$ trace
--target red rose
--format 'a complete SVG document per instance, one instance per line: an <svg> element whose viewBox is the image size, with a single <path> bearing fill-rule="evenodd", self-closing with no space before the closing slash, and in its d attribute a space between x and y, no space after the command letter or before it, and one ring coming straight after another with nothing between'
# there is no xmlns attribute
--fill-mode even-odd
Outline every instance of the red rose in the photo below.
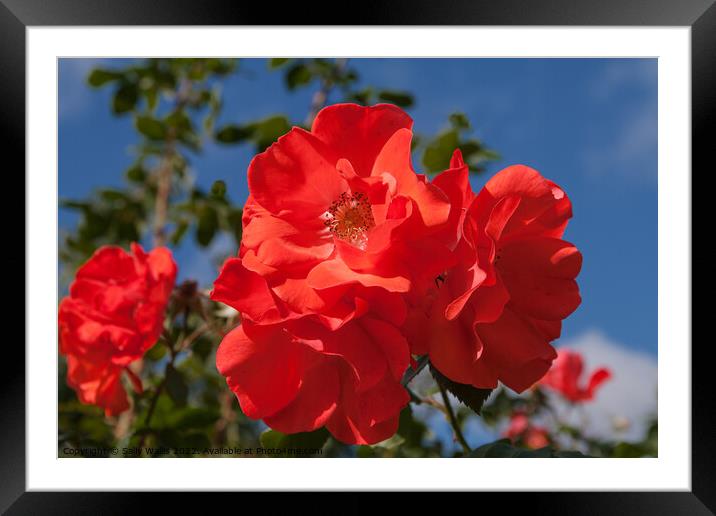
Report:
<svg viewBox="0 0 716 516"><path fill-rule="evenodd" d="M406 292L417 298L454 259L451 250L456 245L458 217L452 212L447 193L414 172L410 164L411 120L401 109L390 105L367 107L346 104L327 107L318 114L310 132L295 127L252 161L247 172L250 194L244 209L242 241L238 257L226 261L215 283L211 297L240 311L244 324L222 340L216 362L248 417L262 419L271 427L286 433L309 431L325 425L338 440L353 444L375 443L390 437L397 429L399 413L410 397L399 382L410 361L409 346L399 330L406 320Z"/></svg>
<svg viewBox="0 0 716 516"><path fill-rule="evenodd" d="M581 267L581 255L575 246L561 239L571 212L571 204L563 190L527 166L512 166L496 174L469 204L462 228L462 238L455 251L458 264L448 270L429 307L429 315L422 331L423 338L411 340L413 353L429 353L432 363L440 372L454 381L482 388L495 388L498 380L518 392L525 390L545 374L556 354L550 342L559 336L563 319L576 309L581 300L575 279ZM470 199L469 186L465 186L464 200Z"/></svg>
<svg viewBox="0 0 716 516"><path fill-rule="evenodd" d="M104 407L106 415L115 415L127 409L129 405L121 380L121 371L127 371L135 389L141 390L141 383L126 366L138 359L155 344L162 330L165 309L175 281L177 269L168 248L157 248L147 254L138 244L131 244L132 255L118 247L106 246L99 249L77 272L75 280L70 287L70 294L61 301L59 308L59 336L60 352L67 356L68 368L67 383L76 391L81 402Z"/></svg>
<svg viewBox="0 0 716 516"><path fill-rule="evenodd" d="M550 441L549 434L546 428L540 426L532 425L529 420L527 415L521 412L518 412L512 415L509 425L503 435L511 440L515 444L521 443L528 448L533 449L539 449L549 445Z"/></svg>
<svg viewBox="0 0 716 516"><path fill-rule="evenodd" d="M592 372L585 388L579 385L580 380L583 370L583 361L580 353L560 348L557 358L548 372L539 384L559 392L562 396L571 402L576 403L592 400L598 387L611 378L612 374L608 368L600 368Z"/></svg>
<svg viewBox="0 0 716 516"><path fill-rule="evenodd" d="M310 132L295 127L252 161L248 171L249 196L244 210L242 243L238 257L226 263L215 285L213 299L231 305L253 322L272 324L310 314L323 314L325 324L341 325L343 309L334 306L357 286L365 288L378 287L388 292L403 293L429 283L452 262L450 250L455 245L454 228L450 228L450 202L442 190L414 172L410 164L411 118L392 104L367 107L340 103L326 108L317 115Z"/></svg>
<svg viewBox="0 0 716 516"><path fill-rule="evenodd" d="M390 438L397 430L399 413L409 400L408 394L399 382L409 362L408 344L395 327L369 314L349 322L337 330L330 330L313 317L306 317L279 325L259 325L246 321L224 338L217 353L217 367L237 396L243 411L249 418L262 419L272 428L285 433L308 432L325 425L335 438L348 444L372 444Z"/></svg>

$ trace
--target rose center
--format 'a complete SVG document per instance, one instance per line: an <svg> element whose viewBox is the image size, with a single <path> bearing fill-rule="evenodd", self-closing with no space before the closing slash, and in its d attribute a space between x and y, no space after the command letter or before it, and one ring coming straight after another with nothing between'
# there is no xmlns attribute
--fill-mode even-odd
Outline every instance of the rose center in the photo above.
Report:
<svg viewBox="0 0 716 516"><path fill-rule="evenodd" d="M350 194L343 192L337 200L332 203L324 214L325 224L336 237L362 249L367 246L367 233L375 224L370 203L366 195L360 192Z"/></svg>

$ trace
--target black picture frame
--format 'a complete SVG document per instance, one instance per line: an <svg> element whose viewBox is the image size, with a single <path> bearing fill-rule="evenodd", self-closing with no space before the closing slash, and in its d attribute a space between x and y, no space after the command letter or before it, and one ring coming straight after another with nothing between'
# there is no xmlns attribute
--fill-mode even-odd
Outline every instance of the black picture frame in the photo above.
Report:
<svg viewBox="0 0 716 516"><path fill-rule="evenodd" d="M0 0L0 125L3 129L3 166L7 178L17 180L5 193L23 204L27 193L19 171L25 169L25 74L26 26L138 25L282 25L299 23L309 25L525 25L691 26L692 50L692 170L705 167L712 145L709 136L715 124L716 97L716 0L530 0L461 0L448 3L428 0L363 1L352 14L347 3L340 13L333 3L311 2L309 10L303 3L279 4L188 0ZM511 510L522 504L533 513L566 514L714 514L716 510L716 422L714 389L710 385L711 367L707 355L710 342L704 340L692 347L692 491L686 492L552 493L509 494ZM17 339L5 338L0 389L0 510L12 514L124 514L149 505L149 493L53 493L25 492L26 465L25 416L25 354ZM17 249L25 239L25 225L15 224L4 233L16 251L2 253L3 271L10 271L6 288L19 293L19 268L31 275ZM182 493L161 493L159 503L165 513L175 507L186 512L188 500ZM363 495L355 495L356 501L345 506L357 511L374 507ZM205 503L227 503L229 494L204 493ZM290 503L303 500L314 505L316 495L292 494ZM477 507L484 507L502 494L482 494Z"/></svg>

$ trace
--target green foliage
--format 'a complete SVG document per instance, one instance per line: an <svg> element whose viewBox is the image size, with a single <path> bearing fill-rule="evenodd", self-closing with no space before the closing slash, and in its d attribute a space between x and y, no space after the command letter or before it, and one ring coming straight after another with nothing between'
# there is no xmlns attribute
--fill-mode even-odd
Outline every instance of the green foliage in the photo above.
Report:
<svg viewBox="0 0 716 516"><path fill-rule="evenodd" d="M208 247L220 232L224 231L233 236L237 244L241 241L241 222L242 210L234 206L228 197L226 184L222 181L218 184L214 183L209 194L197 187L192 189L187 200L181 203L177 203L173 208L173 217L177 222L170 239L176 245L182 241L190 227L194 226L195 241L202 247Z"/></svg>
<svg viewBox="0 0 716 516"><path fill-rule="evenodd" d="M500 388L495 391L489 402L483 405L481 412L481 417L484 422L491 426L497 425L501 420L507 418L517 410L524 402L518 398L510 396L505 388Z"/></svg>
<svg viewBox="0 0 716 516"><path fill-rule="evenodd" d="M472 451L468 456L472 458L587 458L587 456L577 451L559 451L548 447L532 450L514 447L507 438L495 442L484 445Z"/></svg>
<svg viewBox="0 0 716 516"><path fill-rule="evenodd" d="M602 447L601 451L604 455L616 458L654 457L658 457L658 424L655 418L650 424L644 437L641 441L635 442L626 442L622 441L617 443L612 449Z"/></svg>
<svg viewBox="0 0 716 516"><path fill-rule="evenodd" d="M66 235L63 245L60 250L60 258L63 262L70 263L76 266L85 261L99 245L110 244L126 246L131 242L140 240L145 225L148 212L141 192L109 189L101 189L96 192L93 198L84 201L60 200L60 207L79 212L80 218L76 231L72 234Z"/></svg>
<svg viewBox="0 0 716 516"><path fill-rule="evenodd" d="M236 124L229 124L216 131L215 136L216 140L220 143L227 144L236 144L249 142L253 144L257 152L262 152L280 137L291 129L291 124L285 116L281 115L276 115L264 119L240 125Z"/></svg>
<svg viewBox="0 0 716 516"><path fill-rule="evenodd" d="M311 69L303 63L296 63L289 67L285 76L286 87L287 86L289 90L294 90L310 83L313 79L314 75Z"/></svg>
<svg viewBox="0 0 716 516"><path fill-rule="evenodd" d="M430 363L430 371L436 382L460 400L464 404L478 414L480 414L481 409L485 401L489 396L492 391L491 389L479 389L470 385L458 383L451 380L443 375Z"/></svg>
<svg viewBox="0 0 716 516"><path fill-rule="evenodd" d="M358 80L358 75L355 70L348 68L346 59L339 59L331 60L323 58L305 59L296 59L278 58L267 61L269 69L283 71L284 83L289 91L293 91L309 85L316 81L321 82L324 89L329 89L336 86L345 91Z"/></svg>
<svg viewBox="0 0 716 516"><path fill-rule="evenodd" d="M215 137L218 142L226 144L233 144L241 142L248 139L251 133L242 127L235 124L229 124L216 131Z"/></svg>
<svg viewBox="0 0 716 516"><path fill-rule="evenodd" d="M411 108L414 104L414 99L413 95L407 92L399 91L382 90L378 94L378 99L382 102L390 103L402 108Z"/></svg>
<svg viewBox="0 0 716 516"><path fill-rule="evenodd" d="M328 431L323 427L312 432L306 432L287 435L274 430L267 430L260 435L260 443L263 448L277 451L277 453L271 453L272 456L290 456L298 454L303 455L307 453L314 455L320 454L319 450L321 450L326 443L329 437Z"/></svg>
<svg viewBox="0 0 716 516"><path fill-rule="evenodd" d="M208 138L222 145L245 145L260 153L294 126L309 127L315 114L325 105L342 100L370 105L384 101L409 110L418 102L411 92L364 83L347 59L272 58L266 61L266 73L277 73L289 92L313 89L305 120L293 120L283 113L266 114L253 120L222 120L222 81L238 70L238 60L209 58L139 59L121 67L93 69L86 79L89 87L111 91L110 109L116 116L131 119L136 133L132 163L122 173L126 182L122 187L97 189L86 200L64 199L60 207L80 213L78 226L63 236L59 252L65 279L101 245L112 244L126 247L134 240L179 247L189 238L204 250L223 234L233 237L238 248L242 234L242 208L233 203L231 194L237 186L230 181L215 181L208 191L195 184L194 156L205 151ZM133 456L223 456L225 447L272 449L266 456L303 456L290 450L314 450L317 457L439 457L449 455L480 457L582 457L580 452L562 450L566 438L593 456L625 457L656 456L657 436L656 422L641 443L610 443L586 438L581 429L564 424L557 427L558 437L549 448L527 451L504 440L481 447L468 454L443 445L425 421L424 410L446 409L434 400L416 399L402 410L396 435L373 446L348 446L333 439L325 429L286 436L244 416L215 365L216 349L222 337L240 322L236 313L208 298L207 287L188 280L174 289L162 337L145 355L138 373L146 390L136 394L124 378L131 403L130 417L106 417L100 408L79 403L75 392L65 384L66 363L60 358L58 455L75 456L94 446L110 457L112 447L131 449ZM412 146L428 174L447 169L453 149L459 148L472 173L483 170L484 164L499 157L474 136L471 122L464 113L451 114L446 128L436 135L414 135ZM471 409L458 407L456 427L480 413L486 424L497 427L518 409L533 417L549 410L548 400L538 388L523 398L511 396L504 388L495 392L455 383L433 370L434 379ZM157 221L158 207L166 205L165 220Z"/></svg>
<svg viewBox="0 0 716 516"><path fill-rule="evenodd" d="M422 155L422 163L428 173L437 173L447 169L454 150L460 149L466 164L468 165L471 173L476 173L484 171L484 163L499 159L499 155L494 151L486 147L479 139L468 136L472 130L469 120L464 113L452 113L449 118L449 128L443 131L425 143Z"/></svg>
<svg viewBox="0 0 716 516"><path fill-rule="evenodd" d="M362 89L349 91L346 96L346 101L357 103L363 105L371 105L377 103L390 103L402 108L407 109L413 107L415 103L415 99L413 95L407 91L389 90L378 90L372 87L367 87Z"/></svg>
<svg viewBox="0 0 716 516"><path fill-rule="evenodd" d="M139 141L134 148L135 161L124 173L130 187L123 189L95 191L87 200L62 200L61 208L79 211L81 216L77 230L64 236L60 251L61 260L67 265L63 272L66 278L101 245L112 244L126 247L130 242L142 240L151 229L150 217L154 212L161 170L170 169L170 205L168 242L177 246L193 226L197 242L208 247L219 232L226 231L236 238L240 238L240 208L232 207L227 195L197 203L191 196L195 194L184 187L192 153L201 152L203 138L213 134L213 124L221 109L220 80L236 70L236 61L231 59L188 59L147 59L121 68L92 70L86 81L93 88L113 88L111 109L118 116L132 114ZM256 145L263 145L271 136L269 132L286 128L285 121L278 129L270 124L254 129ZM185 210L171 208L182 203L191 205L191 209Z"/></svg>
<svg viewBox="0 0 716 516"><path fill-rule="evenodd" d="M127 82L123 82L114 94L112 105L113 112L118 115L124 114L130 112L135 109L135 107L139 99L139 91L136 84Z"/></svg>
<svg viewBox="0 0 716 516"><path fill-rule="evenodd" d="M104 85L110 82L118 80L122 78L122 74L118 72L112 70L94 69L90 74L87 79L89 84L93 87L99 87Z"/></svg>
<svg viewBox="0 0 716 516"><path fill-rule="evenodd" d="M211 196L216 199L221 201L225 199L226 194L227 190L226 183L221 180L217 180L212 184L211 191Z"/></svg>
<svg viewBox="0 0 716 516"><path fill-rule="evenodd" d="M635 442L631 442L597 439L586 434L587 422L582 418L582 425L570 424L563 419L567 414L560 414L544 391L538 387L533 387L527 394L520 397L510 395L506 388L499 388L482 408L481 419L487 426L496 427L506 423L514 413L525 414L530 420L549 421L549 440L554 451L552 456L568 457L577 452L570 452L569 448L577 448L594 457L657 457L658 426L656 420L652 421L643 439ZM576 406L568 407L568 412L578 410L582 407ZM517 444L522 444L523 438L517 438Z"/></svg>
<svg viewBox="0 0 716 516"><path fill-rule="evenodd" d="M161 121L149 116L138 116L135 120L135 124L138 131L147 138L154 141L159 141L164 140L167 136L167 126Z"/></svg>
<svg viewBox="0 0 716 516"><path fill-rule="evenodd" d="M276 69L281 67L288 63L291 60L288 58L270 58L272 59L268 59L268 65L269 69Z"/></svg>
<svg viewBox="0 0 716 516"><path fill-rule="evenodd" d="M189 392L186 382L182 373L175 368L170 362L166 368L165 373L166 389L174 404L181 407L186 405Z"/></svg>

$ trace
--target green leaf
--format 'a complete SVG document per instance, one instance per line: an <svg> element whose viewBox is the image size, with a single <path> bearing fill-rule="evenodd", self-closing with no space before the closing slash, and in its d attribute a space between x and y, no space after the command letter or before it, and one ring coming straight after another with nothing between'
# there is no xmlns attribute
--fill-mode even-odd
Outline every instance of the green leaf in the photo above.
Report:
<svg viewBox="0 0 716 516"><path fill-rule="evenodd" d="M102 86L110 82L118 80L122 78L122 74L118 72L109 70L98 69L94 69L90 74L87 79L88 84L93 87L97 88Z"/></svg>
<svg viewBox="0 0 716 516"><path fill-rule="evenodd" d="M170 240L173 246L177 245L181 242L187 231L189 227L189 222L186 220L180 220L177 225L172 234Z"/></svg>
<svg viewBox="0 0 716 516"><path fill-rule="evenodd" d="M519 453L520 449L513 446L512 445L509 439L503 439L480 446L472 451L469 456L475 458L498 457L502 458L509 457L514 457Z"/></svg>
<svg viewBox="0 0 716 516"><path fill-rule="evenodd" d="M195 451L200 452L211 446L209 438L205 433L192 432L182 435L179 455L189 457L200 455L191 452Z"/></svg>
<svg viewBox="0 0 716 516"><path fill-rule="evenodd" d="M359 91L355 91L347 94L346 101L360 104L361 105L367 105L371 103L375 93L372 87L368 87L364 89Z"/></svg>
<svg viewBox="0 0 716 516"><path fill-rule="evenodd" d="M380 92L378 96L380 100L386 102L391 103L399 107L404 108L408 108L414 105L414 99L413 95L407 92L395 91L391 91L385 90Z"/></svg>
<svg viewBox="0 0 716 516"><path fill-rule="evenodd" d="M235 70L237 63L237 59L224 59L212 58L207 60L206 65L208 70L212 73L218 76L223 76L228 74Z"/></svg>
<svg viewBox="0 0 716 516"><path fill-rule="evenodd" d="M539 450L531 450L514 447L508 439L504 439L484 445L472 451L469 456L483 458L525 458L550 457L549 447ZM546 455L543 450L547 450Z"/></svg>
<svg viewBox="0 0 716 516"><path fill-rule="evenodd" d="M162 342L157 342L145 355L149 360L156 361L160 360L166 354L167 348Z"/></svg>
<svg viewBox="0 0 716 516"><path fill-rule="evenodd" d="M168 423L174 428L179 430L200 429L214 425L221 415L217 409L205 408L187 407L175 412L170 416Z"/></svg>
<svg viewBox="0 0 716 516"><path fill-rule="evenodd" d="M186 405L188 394L188 387L182 374L168 363L166 370L166 386L167 392L176 405L181 406Z"/></svg>
<svg viewBox="0 0 716 516"><path fill-rule="evenodd" d="M114 113L119 115L133 110L135 107L138 100L139 92L136 84L132 83L123 83L114 94L112 107Z"/></svg>
<svg viewBox="0 0 716 516"><path fill-rule="evenodd" d="M282 115L276 115L240 126L235 124L228 125L216 132L215 137L219 142L226 144L232 144L249 140L254 143L258 152L262 152L280 137L291 129L291 125L288 119Z"/></svg>
<svg viewBox="0 0 716 516"><path fill-rule="evenodd" d="M509 417L516 410L516 405L524 402L520 399L511 397L505 388L499 388L489 402L483 405L480 416L485 423L492 426L496 425L501 419Z"/></svg>
<svg viewBox="0 0 716 516"><path fill-rule="evenodd" d="M404 438L406 446L418 447L422 447L422 442L428 430L427 426L423 422L419 421L413 417L411 406L407 405L400 413L399 424L397 434Z"/></svg>
<svg viewBox="0 0 716 516"><path fill-rule="evenodd" d="M197 229L196 230L196 240L203 248L209 245L213 239L219 227L219 221L217 211L212 207L206 204L199 208Z"/></svg>
<svg viewBox="0 0 716 516"><path fill-rule="evenodd" d="M651 454L647 448L641 443L618 442L611 453L611 457L622 458L638 458L650 455L655 456L656 454Z"/></svg>
<svg viewBox="0 0 716 516"><path fill-rule="evenodd" d="M491 389L479 389L472 386L472 385L455 382L444 376L430 363L430 371L432 375L439 384L458 398L464 404L478 414L480 413L482 406L492 391Z"/></svg>
<svg viewBox="0 0 716 516"><path fill-rule="evenodd" d="M254 142L258 151L261 152L267 148L277 140L281 136L286 133L291 129L291 125L285 116L278 115L269 117L258 122L251 124L252 128L252 134L251 138Z"/></svg>
<svg viewBox="0 0 716 516"><path fill-rule="evenodd" d="M519 448L512 445L508 439L503 439L490 443L486 444L472 451L468 456L475 458L587 458L589 457L577 451L557 451L547 447L534 450Z"/></svg>
<svg viewBox="0 0 716 516"><path fill-rule="evenodd" d="M243 211L240 209L236 209L232 208L227 215L227 222L229 226L229 229L234 236L237 244L241 244L242 232L242 219Z"/></svg>
<svg viewBox="0 0 716 516"><path fill-rule="evenodd" d="M102 189L98 191L98 193L101 199L110 203L118 201L127 201L127 194L123 191L111 189Z"/></svg>
<svg viewBox="0 0 716 516"><path fill-rule="evenodd" d="M159 97L159 93L158 88L154 87L144 91L144 95L146 99L148 107L152 112L156 107L158 103Z"/></svg>
<svg viewBox="0 0 716 516"><path fill-rule="evenodd" d="M291 60L288 58L272 58L268 60L268 65L269 69L276 69L281 67L288 63Z"/></svg>
<svg viewBox="0 0 716 516"><path fill-rule="evenodd" d="M291 455L290 449L315 450L321 449L327 441L329 434L325 428L321 428L311 432L306 432L287 435L277 431L269 429L262 433L260 437L260 442L262 447L270 449L288 449L284 455Z"/></svg>
<svg viewBox="0 0 716 516"><path fill-rule="evenodd" d="M311 82L313 76L309 68L303 64L299 63L292 66L287 72L285 78L286 84L289 90L294 90Z"/></svg>
<svg viewBox="0 0 716 516"><path fill-rule="evenodd" d="M151 140L158 141L165 140L167 133L165 125L160 121L151 117L145 116L138 116L134 124L139 132Z"/></svg>
<svg viewBox="0 0 716 516"><path fill-rule="evenodd" d="M470 124L469 120L465 114L457 112L453 113L449 116L449 121L454 128L464 130L470 128Z"/></svg>
<svg viewBox="0 0 716 516"><path fill-rule="evenodd" d="M191 120L187 114L184 111L178 110L173 112L168 116L166 118L166 124L174 129L176 133L180 135L188 131L193 131L193 125Z"/></svg>
<svg viewBox="0 0 716 516"><path fill-rule="evenodd" d="M428 171L433 173L442 171L448 168L451 156L459 144L459 133L455 130L451 130L440 134L426 145L422 159L423 164Z"/></svg>
<svg viewBox="0 0 716 516"><path fill-rule="evenodd" d="M568 450L563 451L552 451L552 457L557 458L591 458L591 457L582 453L583 452Z"/></svg>
<svg viewBox="0 0 716 516"><path fill-rule="evenodd" d="M224 199L226 194L227 189L226 184L223 180L217 180L212 184L211 191L212 196L218 199Z"/></svg>
<svg viewBox="0 0 716 516"><path fill-rule="evenodd" d="M362 445L357 448L356 453L356 458L373 458L377 457L374 448L371 446L366 445Z"/></svg>
<svg viewBox="0 0 716 516"><path fill-rule="evenodd" d="M141 165L137 164L129 168L126 172L126 176L128 180L133 182L140 183L144 182L147 177L147 172Z"/></svg>
<svg viewBox="0 0 716 516"><path fill-rule="evenodd" d="M197 356L202 360L206 360L209 355L213 349L213 343L207 338L200 337L193 342L191 347L193 355Z"/></svg>
<svg viewBox="0 0 716 516"><path fill-rule="evenodd" d="M252 128L242 127L235 124L230 124L216 131L215 138L218 142L225 144L235 144L247 140L253 133Z"/></svg>

